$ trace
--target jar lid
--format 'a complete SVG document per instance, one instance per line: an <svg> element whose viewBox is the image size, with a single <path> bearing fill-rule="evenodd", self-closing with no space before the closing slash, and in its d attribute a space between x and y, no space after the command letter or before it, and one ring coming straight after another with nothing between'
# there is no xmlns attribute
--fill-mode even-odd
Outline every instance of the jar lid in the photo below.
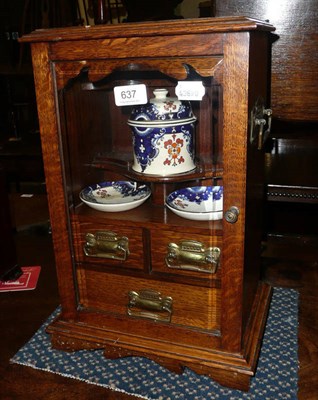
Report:
<svg viewBox="0 0 318 400"><path fill-rule="evenodd" d="M148 104L136 106L132 112L128 124L132 126L139 126L168 125L194 122L196 119L193 114L191 105L189 101L182 101L175 97L169 97L167 89L162 88L153 90L154 98L150 99Z"/></svg>

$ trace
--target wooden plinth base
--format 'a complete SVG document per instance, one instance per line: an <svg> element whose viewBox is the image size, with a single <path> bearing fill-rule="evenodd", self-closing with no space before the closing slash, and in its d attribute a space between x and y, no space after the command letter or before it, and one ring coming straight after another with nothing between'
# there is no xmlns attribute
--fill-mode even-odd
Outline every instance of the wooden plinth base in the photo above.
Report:
<svg viewBox="0 0 318 400"><path fill-rule="evenodd" d="M132 356L146 357L153 360L173 372L182 373L185 366L197 373L206 375L225 386L245 391L249 389L250 378L254 375L269 306L271 295L271 288L267 285L261 284L255 300L254 308L243 339L243 348L241 353L231 353L217 349L207 349L190 347L175 343L163 343L155 338L148 338L140 344L139 339L130 334L116 332L109 330L77 323L73 321L63 321L60 316L47 328L47 332L51 334L52 346L57 349L67 351L103 349L105 357L111 359Z"/></svg>

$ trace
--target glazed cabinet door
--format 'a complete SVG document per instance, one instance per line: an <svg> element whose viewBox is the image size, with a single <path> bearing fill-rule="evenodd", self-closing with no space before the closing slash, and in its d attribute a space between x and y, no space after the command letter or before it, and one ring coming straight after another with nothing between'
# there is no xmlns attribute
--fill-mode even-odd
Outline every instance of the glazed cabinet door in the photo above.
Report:
<svg viewBox="0 0 318 400"><path fill-rule="evenodd" d="M209 54L204 56L193 54L170 57L167 52L158 57L119 58L121 52L110 60L55 61L52 65L55 77L58 130L59 156L63 166L63 182L74 257L75 287L80 306L100 310L89 298L85 271L104 266L105 273L119 274L125 282L127 272L144 278L154 292L161 293L159 282L177 282L189 284L189 291L208 286L218 288L216 296L212 288L205 301L210 304L209 296L217 300L201 317L208 320L215 314L215 323L204 326L215 332L231 336L227 343L239 349L242 332L241 314L243 286L242 274L244 262L245 240L246 162L246 151L248 124L248 106L252 99L248 86L250 77L240 72L250 68L250 33L211 35ZM169 104L179 84L197 82L196 88L203 87L202 97L190 102L191 112L182 120L172 121L172 126L158 121L151 125L139 125L147 106L140 105L117 106L115 89L119 89L122 96L130 96L130 84L145 85L147 99L153 98L156 90L165 88L170 96L163 100L171 109L170 119L176 104ZM112 196L113 184L131 181L138 189L144 186L149 193L142 204L130 210L122 209L114 211L107 207L107 196ZM224 201L227 221L223 219L222 209L205 214L205 209L187 213L187 207L206 202L213 206L214 197ZM57 57L67 57L62 46L54 43L53 52ZM130 291L138 293L147 289L147 283L133 287L125 295L128 302ZM232 209L239 211L237 221L231 220L228 216ZM167 208L167 197L176 192L180 193ZM189 118L194 116L195 121L191 120L191 131L187 126ZM160 130L160 139L152 133L155 129ZM136 40L136 49L145 49ZM105 302L103 312L111 311ZM213 189L218 191L211 193L201 188ZM229 289L232 295L223 295ZM96 271L96 281L101 282Z"/></svg>
<svg viewBox="0 0 318 400"><path fill-rule="evenodd" d="M207 336L218 342L221 330L222 265L223 237L222 205L223 201L222 106L221 57L212 53L207 57L195 56L129 59L114 59L110 61L55 62L60 130L61 156L63 160L73 254L76 291L80 309L122 319L129 324L129 331L138 335L136 320L148 325L145 334L152 338L161 323L166 336L169 331L170 340L180 342L183 336L188 343L186 332L196 330L202 333L202 339L198 333L194 341L198 347ZM175 94L179 82L195 82L193 78L200 79L195 87L202 89L201 97L194 101L179 101ZM116 90L123 97L132 96L132 88L144 85L147 104L117 105ZM128 210L124 200L135 196L139 204ZM177 339L173 328L183 332ZM159 99L153 107L152 98ZM170 208L166 203L171 196Z"/></svg>

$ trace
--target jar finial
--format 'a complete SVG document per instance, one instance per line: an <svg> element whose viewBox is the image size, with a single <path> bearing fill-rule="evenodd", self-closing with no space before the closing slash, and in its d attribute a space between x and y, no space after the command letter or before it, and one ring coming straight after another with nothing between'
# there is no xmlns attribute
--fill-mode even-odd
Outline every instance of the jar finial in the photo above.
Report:
<svg viewBox="0 0 318 400"><path fill-rule="evenodd" d="M166 98L168 94L168 90L164 88L158 88L160 89L155 89L153 92L154 95L156 99L164 99Z"/></svg>

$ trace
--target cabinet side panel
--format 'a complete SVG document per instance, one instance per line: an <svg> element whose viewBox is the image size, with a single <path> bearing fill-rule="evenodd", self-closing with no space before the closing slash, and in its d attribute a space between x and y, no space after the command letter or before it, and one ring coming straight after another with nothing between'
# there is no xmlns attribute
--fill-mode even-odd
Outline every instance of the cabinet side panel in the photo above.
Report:
<svg viewBox="0 0 318 400"><path fill-rule="evenodd" d="M251 142L249 132L246 139L247 146L247 181L246 204L245 256L244 279L243 312L243 327L245 329L251 310L260 278L261 249L262 233L263 212L265 195L264 176L264 149L259 149L257 137ZM269 40L268 35L260 32L255 32L251 37L251 53L249 71L249 116L255 104L261 99L265 107L268 107L269 69L268 55L269 51Z"/></svg>
<svg viewBox="0 0 318 400"><path fill-rule="evenodd" d="M71 252L68 234L68 216L65 202L62 166L60 158L58 132L58 126L56 114L55 103L54 79L51 73L51 65L49 59L49 45L41 43L32 44L32 55L39 121L41 136L42 149L45 173L51 224L60 296L63 310L63 314L66 318L70 318L74 315L76 307L76 295L74 282L73 278Z"/></svg>
<svg viewBox="0 0 318 400"><path fill-rule="evenodd" d="M244 251L245 219L246 168L246 136L248 119L247 114L248 87L249 33L229 33L225 35L224 46L224 129L224 172L223 176L224 186L224 212L234 205L240 211L237 223L224 222L224 235L222 265L222 288L223 292L222 301L222 344L227 351L239 352L241 348L242 326L242 307L243 285Z"/></svg>

